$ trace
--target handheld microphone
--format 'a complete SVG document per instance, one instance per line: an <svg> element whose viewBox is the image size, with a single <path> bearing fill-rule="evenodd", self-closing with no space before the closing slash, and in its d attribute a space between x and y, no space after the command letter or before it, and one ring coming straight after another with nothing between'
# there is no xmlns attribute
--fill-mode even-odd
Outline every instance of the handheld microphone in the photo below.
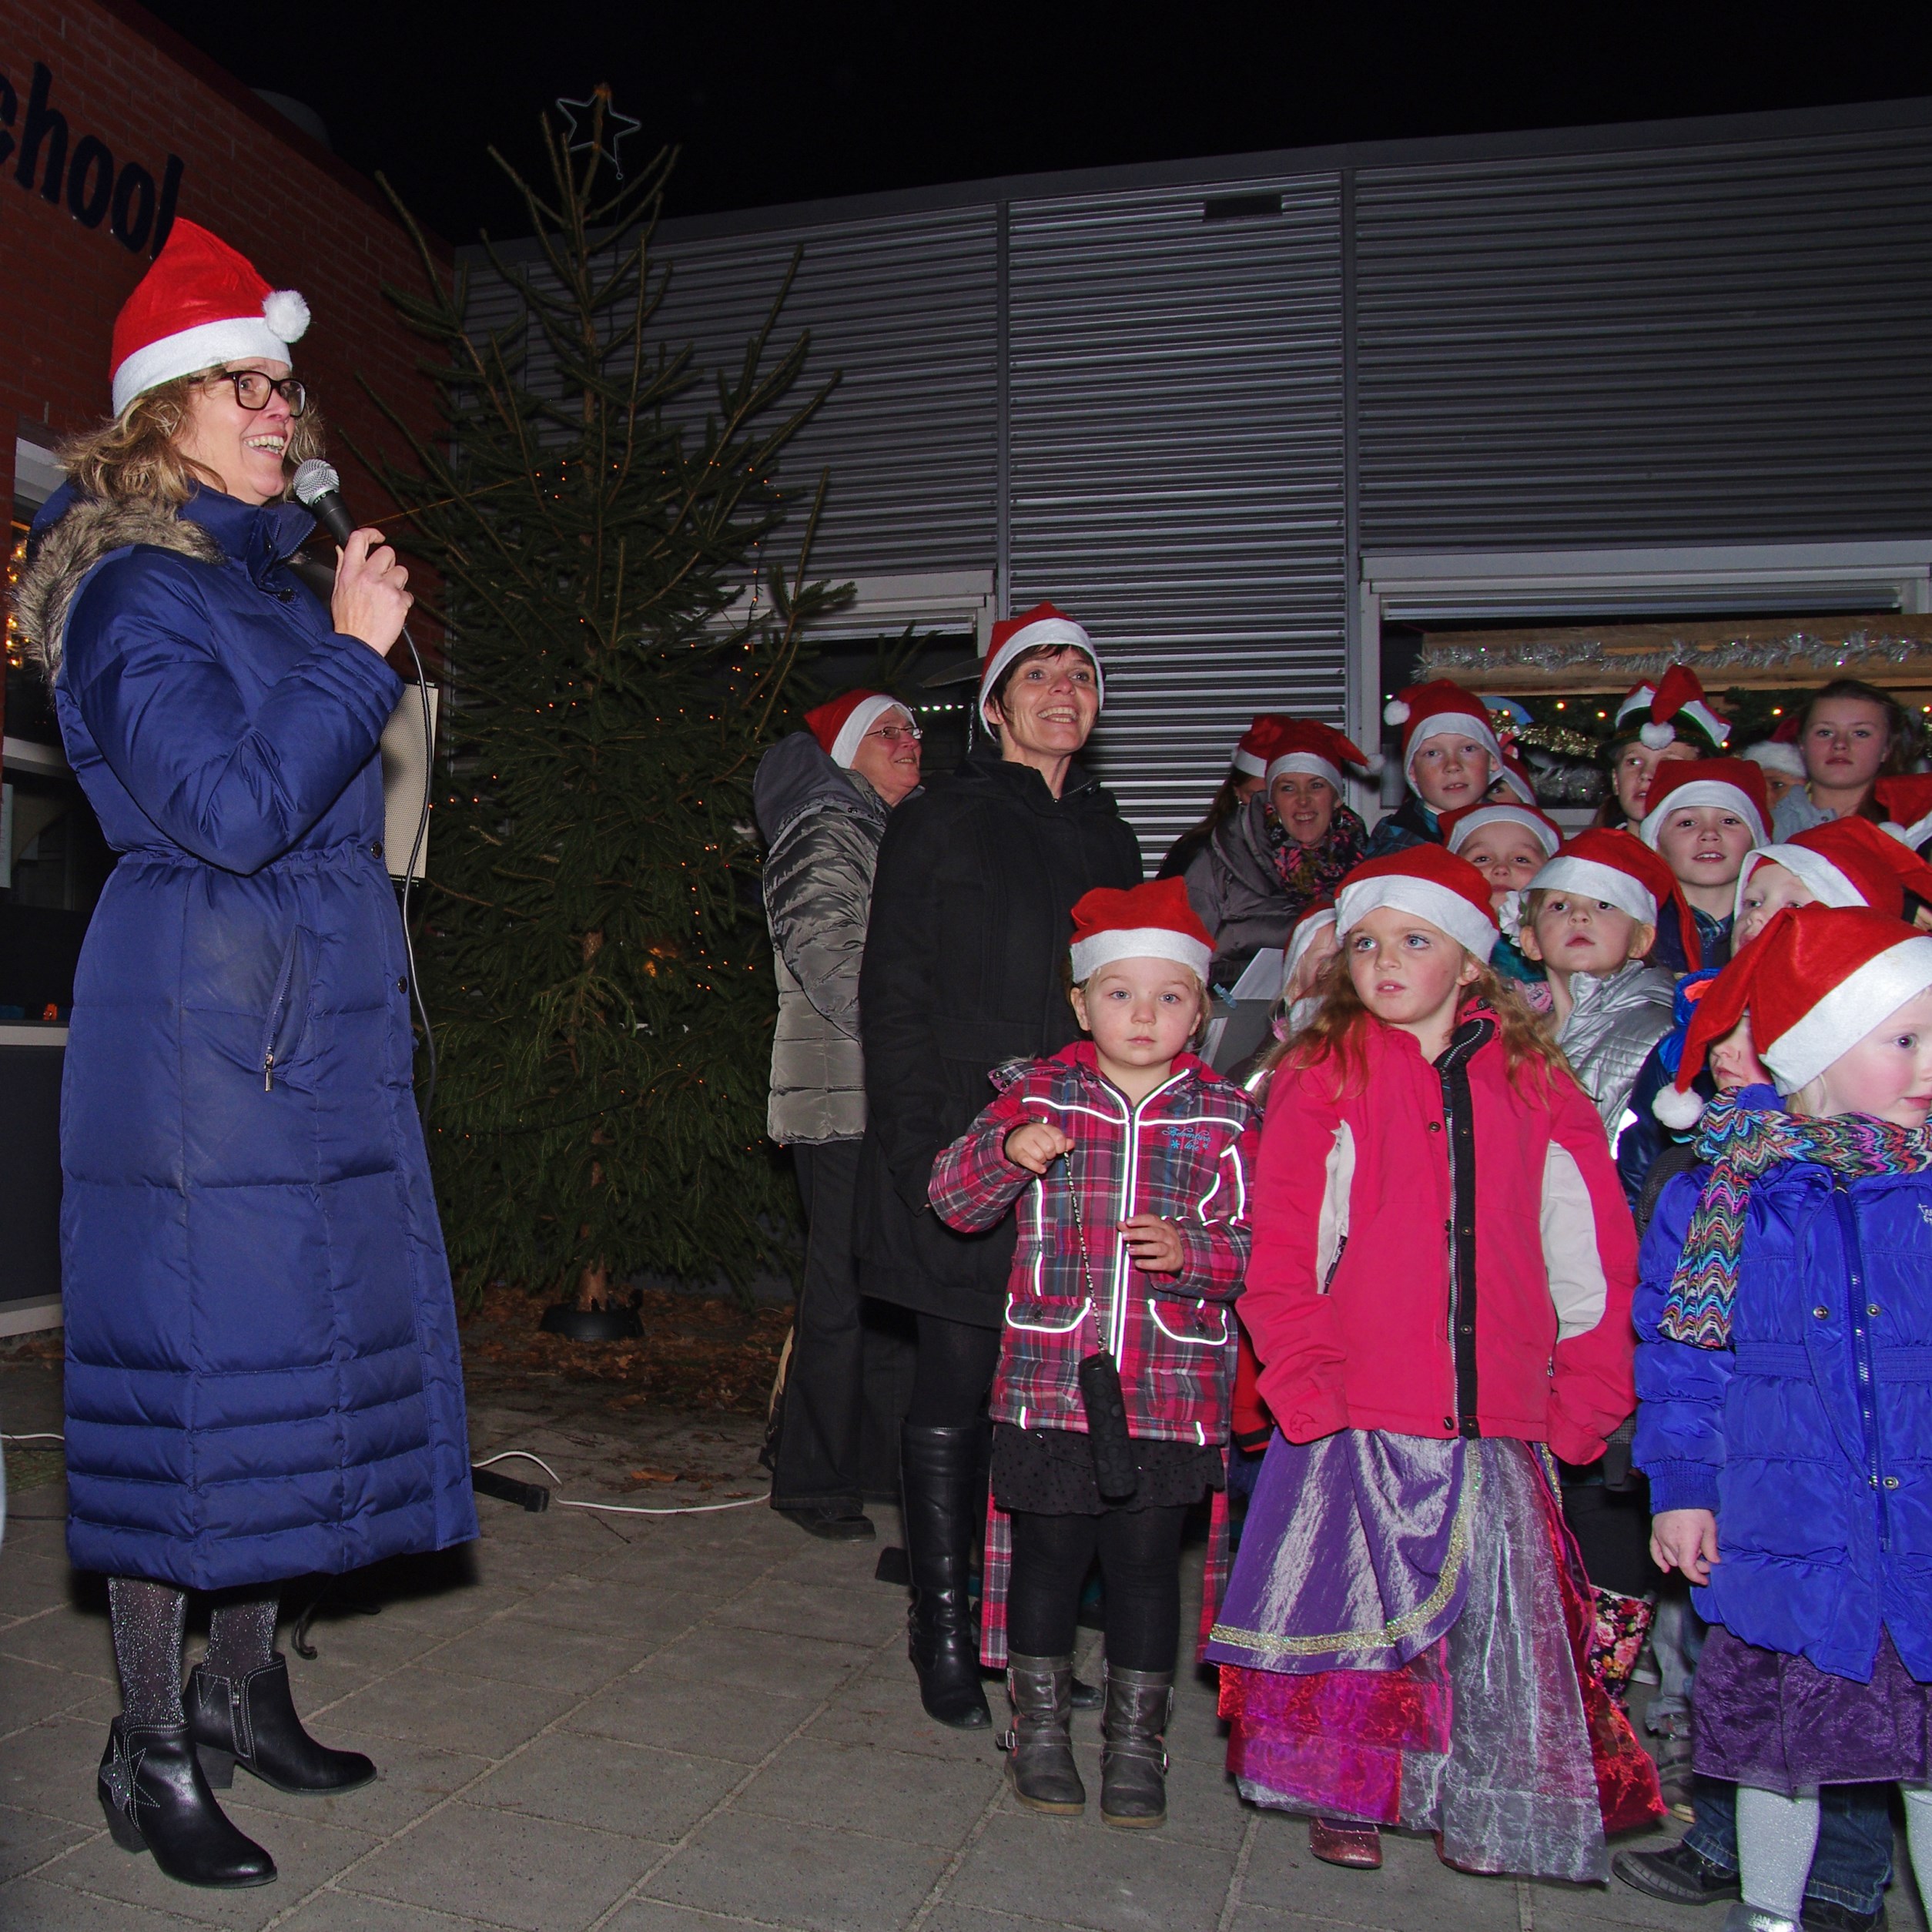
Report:
<svg viewBox="0 0 1932 1932"><path fill-rule="evenodd" d="M345 547L354 526L340 493L340 478L336 469L325 460L312 457L297 467L292 486L296 499L311 511L340 547Z"/></svg>
<svg viewBox="0 0 1932 1932"><path fill-rule="evenodd" d="M421 993L408 921L410 889L427 829L434 769L434 725L426 675L415 642L405 624L401 635L414 665L421 708L424 750L424 792L414 837L402 881L401 919L411 995L424 1029L428 1073L418 1111L426 1124L433 1103L438 1066L434 1035ZM298 466L293 480L293 494L315 517L342 550L355 527L341 494L339 472L325 460L312 457Z"/></svg>

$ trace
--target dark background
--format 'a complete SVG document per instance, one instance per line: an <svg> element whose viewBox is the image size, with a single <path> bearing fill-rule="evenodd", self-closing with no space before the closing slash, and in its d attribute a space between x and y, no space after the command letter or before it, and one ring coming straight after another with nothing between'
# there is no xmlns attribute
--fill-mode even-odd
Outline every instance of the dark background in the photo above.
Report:
<svg viewBox="0 0 1932 1932"><path fill-rule="evenodd" d="M149 0L152 12L249 85L295 96L321 115L339 155L365 173L383 169L418 215L454 242L522 229L520 206L484 152L494 142L524 167L536 162L535 118L557 98L610 82L619 108L645 123L622 156L641 164L661 142L682 146L666 212L688 214L1044 170L1210 156L1341 142L1577 125L1894 99L1932 92L1932 7L1676 5L1397 6L1336 0L1326 5L1105 7L1038 0L1031 8L805 0L770 8L728 0L455 5L406 0L374 8L267 7L254 0Z"/></svg>

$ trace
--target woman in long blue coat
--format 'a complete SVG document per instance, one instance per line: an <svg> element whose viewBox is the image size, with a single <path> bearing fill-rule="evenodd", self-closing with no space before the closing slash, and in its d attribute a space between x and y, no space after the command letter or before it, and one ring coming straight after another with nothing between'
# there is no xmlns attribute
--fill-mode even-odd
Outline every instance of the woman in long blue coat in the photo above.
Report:
<svg viewBox="0 0 1932 1932"><path fill-rule="evenodd" d="M65 451L70 481L41 515L18 608L50 678L69 759L119 859L92 920L77 974L62 1106L62 1239L70 1557L108 1575L124 1704L100 1767L100 1797L116 1838L186 1883L240 1886L273 1880L273 1860L226 1820L211 1792L243 1766L284 1790L343 1790L375 1775L367 1758L317 1745L296 1716L273 1634L283 1581L451 1545L476 1534L451 1290L413 1093L407 952L384 858L378 737L402 689L385 661L411 601L393 552L360 531L344 551L328 611L287 568L313 519L284 498L290 466L316 440L288 355L307 313L214 237L182 221L116 327L114 420ZM188 1591L219 1592L207 1654L182 1689L182 1635Z"/></svg>

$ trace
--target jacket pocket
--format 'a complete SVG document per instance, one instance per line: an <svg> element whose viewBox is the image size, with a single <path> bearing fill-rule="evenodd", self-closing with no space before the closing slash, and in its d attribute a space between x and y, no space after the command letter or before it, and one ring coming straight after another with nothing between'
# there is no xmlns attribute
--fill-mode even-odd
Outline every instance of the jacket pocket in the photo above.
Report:
<svg viewBox="0 0 1932 1932"><path fill-rule="evenodd" d="M1226 1346L1231 1336L1230 1311L1225 1304L1151 1299L1147 1301L1150 1314L1157 1329L1170 1341L1187 1348L1218 1348Z"/></svg>
<svg viewBox="0 0 1932 1932"><path fill-rule="evenodd" d="M264 1018L259 1060L265 1092L273 1092L277 1070L286 1067L295 1056L307 1027L311 989L306 936L299 925L292 930L279 968Z"/></svg>
<svg viewBox="0 0 1932 1932"><path fill-rule="evenodd" d="M1085 1321L1092 1304L1087 1297L1017 1297L1008 1296L1005 1318L1007 1326L1024 1332L1060 1334L1071 1333Z"/></svg>

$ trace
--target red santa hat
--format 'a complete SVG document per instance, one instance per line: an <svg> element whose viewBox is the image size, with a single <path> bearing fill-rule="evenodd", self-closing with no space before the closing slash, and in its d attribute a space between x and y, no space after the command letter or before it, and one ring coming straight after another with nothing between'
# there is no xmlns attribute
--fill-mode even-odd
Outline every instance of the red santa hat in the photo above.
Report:
<svg viewBox="0 0 1932 1932"><path fill-rule="evenodd" d="M1663 1090L1652 1104L1660 1120L1681 1128L1694 1123L1693 1083L1709 1050L1750 1014L1753 1048L1785 1095L1802 1089L1918 993L1932 986L1932 936L1917 934L1889 915L1865 909L1808 905L1782 909L1767 924L1763 933L1710 983L1690 1019L1674 1087Z"/></svg>
<svg viewBox="0 0 1932 1932"><path fill-rule="evenodd" d="M1716 806L1736 813L1750 825L1754 845L1766 842L1771 813L1763 770L1759 765L1740 758L1723 757L1690 761L1673 760L1660 762L1652 778L1639 835L1654 849L1666 814L1689 807Z"/></svg>
<svg viewBox="0 0 1932 1932"><path fill-rule="evenodd" d="M1448 680L1436 680L1405 689L1385 707L1385 722L1402 727L1401 748L1405 775L1411 774L1415 752L1431 737L1450 732L1473 739L1487 748L1499 768L1502 764L1502 752L1488 713L1479 697Z"/></svg>
<svg viewBox="0 0 1932 1932"><path fill-rule="evenodd" d="M1687 968L1696 971L1701 963L1701 949L1693 915L1670 868L1652 849L1627 830L1591 828L1580 832L1536 873L1528 889L1561 892L1592 899L1616 908L1641 922L1656 928L1666 906L1674 906Z"/></svg>
<svg viewBox="0 0 1932 1932"><path fill-rule="evenodd" d="M1760 846L1746 855L1737 885L1737 905L1741 908L1746 883L1757 866L1766 861L1782 865L1802 882L1816 902L1837 908L1864 906L1904 919L1906 892L1932 905L1932 871L1910 848L1867 820L1855 815L1809 828L1786 842Z"/></svg>
<svg viewBox="0 0 1932 1932"><path fill-rule="evenodd" d="M1480 960L1488 962L1500 932L1491 903L1489 882L1472 864L1436 845L1418 845L1364 862L1346 876L1336 896L1338 939L1341 939L1369 912L1385 906L1405 912L1438 928Z"/></svg>
<svg viewBox="0 0 1932 1932"><path fill-rule="evenodd" d="M1297 970L1321 934L1335 927L1338 914L1334 902L1324 901L1312 905L1300 916L1292 931L1284 957L1283 982L1284 987L1291 983Z"/></svg>
<svg viewBox="0 0 1932 1932"><path fill-rule="evenodd" d="M304 334L311 317L304 298L293 290L273 290L246 257L196 223L177 217L159 255L124 303L114 324L112 341L112 408L117 417L139 396L174 379L238 360L259 358L290 363L292 345Z"/></svg>
<svg viewBox="0 0 1932 1932"><path fill-rule="evenodd" d="M1673 663L1657 683L1643 682L1632 687L1618 704L1613 730L1620 737L1634 722L1640 725L1636 735L1646 746L1659 750L1677 740L1676 722L1681 718L1694 723L1714 751L1723 750L1730 727L1708 705L1702 684L1689 667Z"/></svg>
<svg viewBox="0 0 1932 1932"><path fill-rule="evenodd" d="M1932 775L1914 774L1880 778L1873 788L1877 801L1888 816L1884 829L1914 851L1932 836Z"/></svg>
<svg viewBox="0 0 1932 1932"><path fill-rule="evenodd" d="M1239 741L1231 761L1234 769L1250 777L1265 778L1268 762L1282 728L1291 722L1285 714L1257 714Z"/></svg>
<svg viewBox="0 0 1932 1932"><path fill-rule="evenodd" d="M1508 802L1479 802L1444 815L1440 824L1448 851L1458 854L1476 833L1498 824L1512 824L1529 832L1542 846L1546 859L1555 856L1562 844L1562 829L1555 822L1535 807Z"/></svg>
<svg viewBox="0 0 1932 1932"><path fill-rule="evenodd" d="M1744 748L1739 755L1768 772L1775 772L1790 780L1802 783L1806 775L1801 754L1794 744L1768 738Z"/></svg>
<svg viewBox="0 0 1932 1932"><path fill-rule="evenodd" d="M912 722L910 713L900 701L879 692L859 688L805 713L804 722L828 755L840 767L850 769L862 739L882 715L896 711Z"/></svg>
<svg viewBox="0 0 1932 1932"><path fill-rule="evenodd" d="M1185 966L1205 983L1213 955L1213 941L1190 905L1184 880L1173 878L1149 882L1130 889L1097 888L1085 892L1073 907L1073 928L1070 956L1072 979L1078 985L1107 965L1129 958L1161 959Z"/></svg>
<svg viewBox="0 0 1932 1932"><path fill-rule="evenodd" d="M1525 758L1513 743L1505 742L1501 746L1500 767L1495 778L1523 804L1534 809L1538 802L1531 772Z"/></svg>
<svg viewBox="0 0 1932 1932"><path fill-rule="evenodd" d="M1379 772L1384 762L1379 755L1366 755L1338 728L1314 720L1285 718L1277 729L1265 770L1265 783L1271 789L1277 778L1288 773L1300 773L1324 778L1338 795L1343 792L1343 767L1350 766L1371 775Z"/></svg>
<svg viewBox="0 0 1932 1932"><path fill-rule="evenodd" d="M982 713L1003 672L1016 658L1043 646L1078 648L1087 656L1093 668L1097 691L1104 701L1103 673L1088 632L1050 602L1043 601L1017 617L999 621L993 626L987 655L979 681L979 697Z"/></svg>

